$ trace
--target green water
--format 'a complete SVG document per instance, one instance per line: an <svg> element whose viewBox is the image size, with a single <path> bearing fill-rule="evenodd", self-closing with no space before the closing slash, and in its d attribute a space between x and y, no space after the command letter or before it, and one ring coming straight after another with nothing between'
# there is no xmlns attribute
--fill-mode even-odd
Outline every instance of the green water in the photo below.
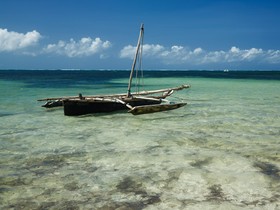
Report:
<svg viewBox="0 0 280 210"><path fill-rule="evenodd" d="M36 99L54 96L98 93L125 92L126 88L117 84L127 83L127 79L112 79L109 85L100 84L96 85L84 84L82 88L73 86L66 89L51 87L28 87L24 81L14 80L0 80L0 158L0 209L7 209L215 209L280 209L280 93L280 82L276 80L224 79L184 77L165 77L158 80L149 77L144 84L154 89L176 86L183 84L191 84L191 89L178 92L173 96L176 101L184 99L189 105L176 110L145 115L134 116L125 112L111 114L77 117L65 117L62 109L44 110Z"/></svg>

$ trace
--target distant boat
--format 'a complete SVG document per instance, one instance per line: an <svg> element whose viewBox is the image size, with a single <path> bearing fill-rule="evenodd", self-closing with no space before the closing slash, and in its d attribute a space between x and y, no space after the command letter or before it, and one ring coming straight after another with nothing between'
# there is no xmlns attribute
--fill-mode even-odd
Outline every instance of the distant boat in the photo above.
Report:
<svg viewBox="0 0 280 210"><path fill-rule="evenodd" d="M112 112L120 110L127 110L134 115L151 113L165 111L179 108L188 104L183 102L177 103L171 102L165 99L174 93L174 91L178 91L190 87L190 85L182 85L177 87L155 90L136 92L132 93L131 88L133 77L137 61L141 62L142 60L143 40L144 32L144 25L142 24L140 28L140 32L137 45L136 50L130 74L127 93L118 94L87 96L80 95L75 97L70 97L50 98L40 99L37 101L47 101L42 107L51 108L59 106L64 106L64 114L68 116L74 116L90 114L97 113L101 113Z"/></svg>

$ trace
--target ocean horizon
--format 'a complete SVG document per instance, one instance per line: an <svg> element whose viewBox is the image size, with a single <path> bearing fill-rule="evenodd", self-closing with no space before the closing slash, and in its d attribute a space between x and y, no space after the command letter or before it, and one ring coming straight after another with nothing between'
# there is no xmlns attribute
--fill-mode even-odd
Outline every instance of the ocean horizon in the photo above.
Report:
<svg viewBox="0 0 280 210"><path fill-rule="evenodd" d="M134 116L125 111L107 114L98 114L75 117L64 116L63 108L47 109L41 107L42 103L38 99L61 96L110 94L126 92L129 75L129 70L60 70L0 70L0 155L1 159L0 186L0 209L172 209L277 209L280 205L280 105L280 70L275 71L193 70L144 70L143 90L152 90L173 87L190 83L191 88L174 93L170 99L177 101L187 102L186 106L175 110L144 115Z"/></svg>

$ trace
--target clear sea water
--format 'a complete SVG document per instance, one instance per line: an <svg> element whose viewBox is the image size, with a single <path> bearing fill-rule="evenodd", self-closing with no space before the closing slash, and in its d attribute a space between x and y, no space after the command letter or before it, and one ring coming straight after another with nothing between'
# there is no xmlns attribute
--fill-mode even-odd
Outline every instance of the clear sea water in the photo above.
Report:
<svg viewBox="0 0 280 210"><path fill-rule="evenodd" d="M174 100L183 100L189 104L177 110L137 116L124 112L75 117L64 116L62 109L45 110L37 99L48 97L79 95L78 93L89 95L126 92L129 71L58 71L42 70L38 71L10 70L0 70L0 209L158 209L280 209L280 71L269 72L173 71L149 71L144 73L146 90L177 86L183 84L191 84L192 88L175 93Z"/></svg>

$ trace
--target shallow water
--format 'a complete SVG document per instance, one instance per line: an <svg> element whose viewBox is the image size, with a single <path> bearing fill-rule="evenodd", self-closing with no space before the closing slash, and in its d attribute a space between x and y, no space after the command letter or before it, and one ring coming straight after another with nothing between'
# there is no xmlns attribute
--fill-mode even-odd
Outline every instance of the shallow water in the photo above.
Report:
<svg viewBox="0 0 280 210"><path fill-rule="evenodd" d="M127 78L110 78L110 81L91 83L87 80L78 79L77 83L66 82L60 78L54 78L52 73L48 78L38 75L34 78L0 78L0 128L0 153L1 157L0 188L0 209L172 209L280 209L280 146L279 142L280 130L280 80L231 79L184 76L168 76L157 79L150 77L145 80L145 84L151 89L175 86L188 83L192 85L191 89L178 92L174 96L176 100L184 99L189 105L176 110L146 115L134 116L124 112L77 117L65 117L62 109L44 110L36 99L54 96L98 93L125 92Z"/></svg>

